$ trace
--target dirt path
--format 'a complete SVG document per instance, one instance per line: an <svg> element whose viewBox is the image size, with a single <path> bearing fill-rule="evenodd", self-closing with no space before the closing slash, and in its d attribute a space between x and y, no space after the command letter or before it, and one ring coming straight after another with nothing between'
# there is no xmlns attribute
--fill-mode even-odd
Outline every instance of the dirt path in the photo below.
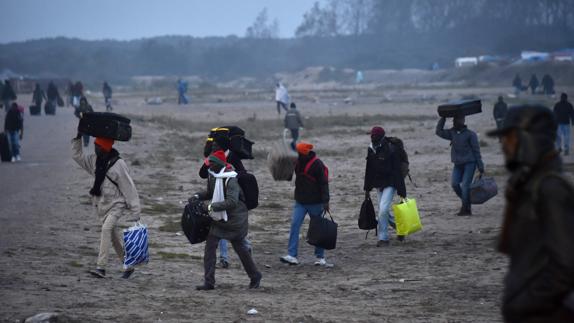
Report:
<svg viewBox="0 0 574 323"><path fill-rule="evenodd" d="M331 173L332 209L340 226L338 248L326 255L335 268L312 267L312 248L301 239L299 255L304 264L296 267L280 264L277 258L285 254L292 203L292 183L272 182L265 164L266 151L277 139L282 127L269 102L246 97L235 106L229 104L235 97L185 108L168 105L158 107L140 106L135 99L126 99L117 109L134 117L134 140L117 146L130 166L144 206L143 220L150 228L151 263L138 269L130 281L119 280L120 263L110 258L110 278L103 280L92 279L86 272L95 264L99 235L99 224L88 201L91 178L70 161L69 142L77 122L70 110L60 109L55 117L26 117L26 131L21 163L0 165L0 321L13 322L40 312L57 311L80 321L147 322L269 322L495 322L500 320L499 303L506 260L494 251L503 205L502 195L474 209L475 217L454 217L458 204L449 186L450 163L448 143L434 136L435 103L406 98L403 103L379 103L382 98L370 96L354 105L316 103L315 99L300 99L302 114L311 116L303 136L316 143L318 155L329 165ZM245 164L258 178L261 191L261 204L250 216L250 238L253 243L256 262L264 274L262 289L255 291L246 290L248 281L234 253L230 251L232 266L227 270L216 270L217 289L211 292L198 293L193 288L202 281L202 244L190 246L180 232L179 221L184 200L204 186L197 174L204 137L211 124L239 122L256 143L256 159ZM395 242L388 248L376 248L374 232L365 241L365 232L357 229L356 219L362 198L361 188L367 139L365 131L375 124L382 124L389 134L403 138L410 154L412 171L417 187L407 183L408 194L417 200L425 229L402 244ZM505 176L497 141L481 136L482 151L488 172L495 177L503 190ZM489 107L486 112L469 120L471 128L483 130L492 127ZM487 100L494 100L497 89L485 90ZM452 91L442 90L431 100L440 100ZM260 314L250 317L245 313L255 307ZM338 101L332 98L322 98L319 102ZM255 111L257 119L249 121Z"/></svg>

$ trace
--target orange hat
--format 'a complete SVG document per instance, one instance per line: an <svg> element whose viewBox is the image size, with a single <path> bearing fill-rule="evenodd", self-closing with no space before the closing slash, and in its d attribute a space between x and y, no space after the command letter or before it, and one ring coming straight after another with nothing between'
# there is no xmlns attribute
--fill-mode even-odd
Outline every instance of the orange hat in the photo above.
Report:
<svg viewBox="0 0 574 323"><path fill-rule="evenodd" d="M103 150L107 152L110 152L114 143L114 140L109 138L97 137L94 142L97 145Z"/></svg>
<svg viewBox="0 0 574 323"><path fill-rule="evenodd" d="M301 142L296 145L296 149L299 154L304 155L308 155L310 152L314 147L312 144L304 142Z"/></svg>

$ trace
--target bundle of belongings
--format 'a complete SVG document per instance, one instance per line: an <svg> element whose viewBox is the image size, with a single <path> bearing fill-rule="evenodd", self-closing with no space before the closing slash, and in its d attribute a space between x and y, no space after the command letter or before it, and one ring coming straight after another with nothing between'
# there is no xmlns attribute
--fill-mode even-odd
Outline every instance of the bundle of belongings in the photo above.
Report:
<svg viewBox="0 0 574 323"><path fill-rule="evenodd" d="M292 149L286 138L288 129L285 129L282 140L281 140L273 145L267 159L268 166L274 180L277 181L291 181L294 171L295 165L297 161L297 152Z"/></svg>

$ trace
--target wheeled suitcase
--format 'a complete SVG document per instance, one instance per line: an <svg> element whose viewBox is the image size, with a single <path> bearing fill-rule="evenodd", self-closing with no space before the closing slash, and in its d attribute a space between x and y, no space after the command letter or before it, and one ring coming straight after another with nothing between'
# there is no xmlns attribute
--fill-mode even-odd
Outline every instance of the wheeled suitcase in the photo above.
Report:
<svg viewBox="0 0 574 323"><path fill-rule="evenodd" d="M130 125L130 119L115 113L107 112L89 112L82 114L78 127L78 132L95 137L100 137L109 138L120 141L128 141L131 139L132 129Z"/></svg>
<svg viewBox="0 0 574 323"><path fill-rule="evenodd" d="M29 106L30 115L41 115L41 106L33 105L31 106Z"/></svg>
<svg viewBox="0 0 574 323"><path fill-rule="evenodd" d="M52 104L48 102L46 102L44 106L44 111L46 115L55 115L56 111L56 107Z"/></svg>
<svg viewBox="0 0 574 323"><path fill-rule="evenodd" d="M482 106L480 100L459 100L455 101L452 101L446 104L440 105L438 108L438 112L439 116L447 118L458 116L465 116L480 113L482 112Z"/></svg>
<svg viewBox="0 0 574 323"><path fill-rule="evenodd" d="M10 147L6 133L0 133L0 158L2 162L10 162L11 160L11 152Z"/></svg>

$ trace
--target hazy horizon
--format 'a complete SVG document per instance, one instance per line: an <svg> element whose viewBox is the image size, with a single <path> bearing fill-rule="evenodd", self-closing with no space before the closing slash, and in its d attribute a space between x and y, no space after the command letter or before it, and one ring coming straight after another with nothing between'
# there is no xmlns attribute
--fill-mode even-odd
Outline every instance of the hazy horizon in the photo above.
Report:
<svg viewBox="0 0 574 323"><path fill-rule="evenodd" d="M247 1L219 0L204 1L198 0L172 0L163 2L127 0L122 1L106 0L53 0L49 1L35 0L0 0L2 11L11 13L0 20L0 43L4 44L37 39L58 37L77 38L84 40L114 40L123 41L169 35L203 37L236 35L242 37L263 8L267 7L269 21L278 20L280 28L279 37L284 38L293 37L295 30L302 20L303 14L310 9L315 1L303 0L278 1L272 0L251 0Z"/></svg>

